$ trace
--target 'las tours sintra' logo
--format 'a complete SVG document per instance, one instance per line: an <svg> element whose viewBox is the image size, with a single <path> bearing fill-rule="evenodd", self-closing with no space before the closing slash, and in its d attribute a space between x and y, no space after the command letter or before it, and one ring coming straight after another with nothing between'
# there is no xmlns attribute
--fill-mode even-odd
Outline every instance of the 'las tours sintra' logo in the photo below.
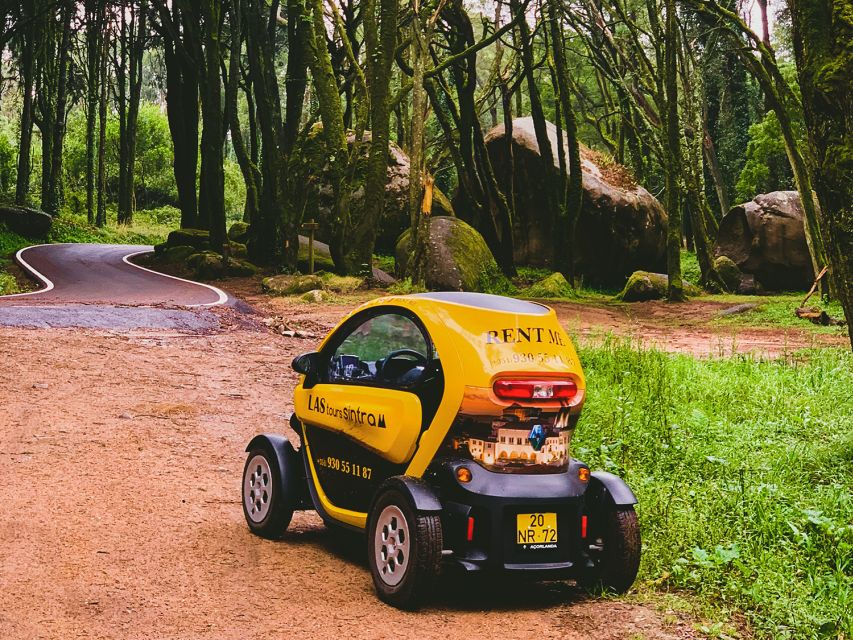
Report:
<svg viewBox="0 0 853 640"><path fill-rule="evenodd" d="M510 327L506 328L493 330L488 330L484 334L486 344L507 344L530 343L550 344L561 346L566 346L563 338L558 330L549 329L542 327Z"/></svg>
<svg viewBox="0 0 853 640"><path fill-rule="evenodd" d="M342 407L334 407L323 397L319 397L309 394L308 399L308 410L314 412L334 418L338 418L350 423L358 425L367 425L380 428L386 428L386 423L384 414L380 413L376 414L371 411L367 411L363 410L359 407L346 406Z"/></svg>

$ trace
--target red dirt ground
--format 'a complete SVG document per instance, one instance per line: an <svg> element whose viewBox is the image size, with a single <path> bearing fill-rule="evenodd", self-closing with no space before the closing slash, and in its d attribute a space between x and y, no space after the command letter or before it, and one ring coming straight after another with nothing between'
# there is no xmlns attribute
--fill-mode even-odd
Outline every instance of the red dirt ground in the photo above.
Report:
<svg viewBox="0 0 853 640"><path fill-rule="evenodd" d="M374 596L361 540L346 538L324 528L315 513L298 513L285 539L273 543L249 535L238 500L245 445L256 432L286 430L295 376L288 365L295 354L313 349L318 339L283 336L268 329L262 319L282 315L290 328L319 337L353 304L309 305L285 299L269 300L253 293L247 296L260 315L248 316L220 309L224 329L207 334L0 328L0 504L0 638L213 638L454 638L675 639L700 637L689 620L628 600L588 600L566 584L522 584L445 579L434 602L418 613L402 613L381 603ZM633 305L631 311L563 304L557 306L565 323L592 339L601 329L661 341L665 347L702 354L713 353L729 337L702 330L672 328L672 307ZM812 339L759 331L737 337L738 349L747 343L774 353ZM224 287L250 294L256 285L235 280Z"/></svg>

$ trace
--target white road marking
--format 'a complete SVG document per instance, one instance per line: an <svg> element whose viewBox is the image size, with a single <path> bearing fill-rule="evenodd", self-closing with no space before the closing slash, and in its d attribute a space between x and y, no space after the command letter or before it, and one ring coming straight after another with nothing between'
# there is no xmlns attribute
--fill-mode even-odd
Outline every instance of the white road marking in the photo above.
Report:
<svg viewBox="0 0 853 640"><path fill-rule="evenodd" d="M136 268L156 275L186 283L207 288L217 294L218 298L217 302L183 305L189 307L199 307L214 306L224 304L228 299L227 294L220 289L211 285L194 281L163 273L138 265L128 260L135 256L153 252L149 250L144 250L127 254L121 258L124 263Z"/></svg>
<svg viewBox="0 0 853 640"><path fill-rule="evenodd" d="M10 294L2 296L4 298L20 297L45 293L51 291L55 286L53 282L48 278L23 259L22 255L27 250L49 245L42 244L29 246L21 249L16 253L16 260L25 268L42 281L45 287L36 291L14 294ZM56 243L59 244L70 244L68 243Z"/></svg>

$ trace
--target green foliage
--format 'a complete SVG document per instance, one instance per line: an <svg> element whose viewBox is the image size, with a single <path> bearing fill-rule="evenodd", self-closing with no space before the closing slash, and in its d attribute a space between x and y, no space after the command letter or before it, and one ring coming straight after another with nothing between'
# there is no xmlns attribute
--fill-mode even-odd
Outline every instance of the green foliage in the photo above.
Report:
<svg viewBox="0 0 853 640"><path fill-rule="evenodd" d="M425 288L412 282L411 278L407 277L401 280L400 280L388 287L388 293L394 295L406 295L414 293L422 293L427 291Z"/></svg>
<svg viewBox="0 0 853 640"><path fill-rule="evenodd" d="M100 228L87 224L85 216L68 213L64 213L54 219L53 225L48 237L49 242L60 243L64 242L134 244L157 244L164 241L173 226L160 224L148 219L144 212L138 212L132 225L109 225Z"/></svg>
<svg viewBox="0 0 853 640"><path fill-rule="evenodd" d="M659 587L690 590L726 620L733 611L743 611L761 637L806 639L849 637L853 634L853 498L853 398L853 354L839 349L812 351L781 361L761 361L746 357L700 360L687 356L639 350L626 343L610 340L601 347L580 349L590 392L574 442L574 455L594 466L623 475L638 496L644 548L640 579Z"/></svg>
<svg viewBox="0 0 853 640"><path fill-rule="evenodd" d="M19 288L16 279L11 274L4 272L0 263L0 295L14 294L19 292Z"/></svg>
<svg viewBox="0 0 853 640"><path fill-rule="evenodd" d="M681 250L681 262L682 278L687 281L694 283L697 283L701 281L701 272L696 254L693 251Z"/></svg>
<svg viewBox="0 0 853 640"><path fill-rule="evenodd" d="M771 175L771 167L779 164L786 159L784 143L779 122L774 112L768 112L762 120L750 126L745 163L736 184L736 194L739 201L749 201L758 194L783 189L791 189L790 177L785 183L780 183L778 179Z"/></svg>
<svg viewBox="0 0 853 640"><path fill-rule="evenodd" d="M135 185L138 208L156 207L177 202L177 196L172 165L173 151L167 117L156 104L142 102L139 110L135 173ZM85 213L86 163L86 118L84 109L73 109L69 115L64 149L63 164L66 182L66 201L74 213ZM112 114L108 117L106 133L106 149L107 199L113 203L118 195L119 124L117 115Z"/></svg>

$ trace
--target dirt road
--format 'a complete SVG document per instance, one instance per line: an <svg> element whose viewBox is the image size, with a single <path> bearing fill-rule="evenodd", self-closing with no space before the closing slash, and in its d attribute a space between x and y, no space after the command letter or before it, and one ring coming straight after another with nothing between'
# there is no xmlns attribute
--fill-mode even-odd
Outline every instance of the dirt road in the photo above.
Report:
<svg viewBox="0 0 853 640"><path fill-rule="evenodd" d="M281 337L229 309L218 308L221 328L215 332L133 331L120 333L77 329L40 330L0 327L0 505L0 638L58 638L242 639L247 638L465 638L666 639L698 637L689 623L649 607L622 601L585 600L567 584L530 585L445 578L433 604L419 613L403 613L381 604L374 596L361 540L336 536L313 513L298 513L285 540L271 543L248 534L239 500L244 445L256 432L285 430L295 378L288 366L293 355L313 348L317 340ZM304 330L318 329L330 321L330 311L291 305L292 315Z"/></svg>

